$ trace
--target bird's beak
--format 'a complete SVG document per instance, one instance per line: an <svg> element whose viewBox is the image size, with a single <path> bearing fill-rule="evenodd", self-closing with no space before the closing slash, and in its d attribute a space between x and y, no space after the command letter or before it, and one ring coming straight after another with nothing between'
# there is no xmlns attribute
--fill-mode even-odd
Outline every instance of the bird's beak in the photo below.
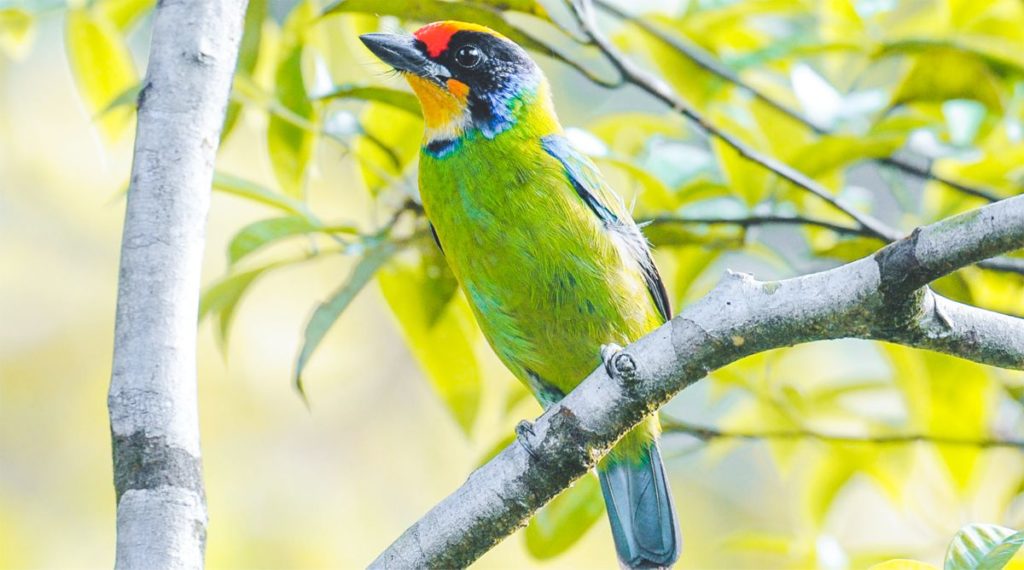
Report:
<svg viewBox="0 0 1024 570"><path fill-rule="evenodd" d="M423 78L431 80L443 86L446 80L452 77L447 68L427 58L418 47L413 36L382 33L361 34L360 39L368 49L384 62L401 72L410 73Z"/></svg>

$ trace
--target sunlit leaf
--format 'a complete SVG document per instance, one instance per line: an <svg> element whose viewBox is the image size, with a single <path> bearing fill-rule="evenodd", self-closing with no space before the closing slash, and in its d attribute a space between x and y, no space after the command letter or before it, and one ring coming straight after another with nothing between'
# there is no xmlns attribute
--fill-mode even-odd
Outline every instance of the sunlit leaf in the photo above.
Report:
<svg viewBox="0 0 1024 570"><path fill-rule="evenodd" d="M386 104L373 102L366 105L360 116L360 121L364 135L357 138L354 147L367 188L374 194L397 179L417 155L419 149L422 132L422 122L418 116Z"/></svg>
<svg viewBox="0 0 1024 570"><path fill-rule="evenodd" d="M35 23L31 13L19 8L2 8L0 12L0 52L15 59L20 59L25 56L31 44L35 34Z"/></svg>
<svg viewBox="0 0 1024 570"><path fill-rule="evenodd" d="M267 16L267 0L249 0L244 22L243 32L235 72L235 76L252 76L259 56L264 21ZM234 128L242 110L242 104L236 101L231 101L228 106L221 135L221 141L226 140Z"/></svg>
<svg viewBox="0 0 1024 570"><path fill-rule="evenodd" d="M454 279L440 257L432 243L421 243L418 250L424 253L411 259L398 258L381 271L379 279L381 290L400 326L409 347L434 389L467 436L474 425L480 405L482 383L480 366L475 355L474 345L479 334L475 321L464 298L455 294Z"/></svg>
<svg viewBox="0 0 1024 570"><path fill-rule="evenodd" d="M542 560L555 557L566 551L581 538L600 518L605 509L599 481L595 473L588 473L571 487L565 490L535 514L528 524L524 533L525 544L528 552L534 557Z"/></svg>
<svg viewBox="0 0 1024 570"><path fill-rule="evenodd" d="M935 566L922 562L906 559L894 559L871 566L868 570L938 570Z"/></svg>
<svg viewBox="0 0 1024 570"><path fill-rule="evenodd" d="M994 111L1000 111L1003 107L998 79L984 61L968 53L952 49L934 47L915 55L910 69L899 86L895 90L891 103L895 105L917 101L944 101L948 99L974 99L984 104ZM955 69L956 73L948 72Z"/></svg>
<svg viewBox="0 0 1024 570"><path fill-rule="evenodd" d="M293 197L303 196L307 167L312 157L315 143L315 134L273 113L267 131L268 149L275 176L285 193ZM279 103L292 114L306 121L314 121L314 109L308 98L302 75L302 46L293 47L290 53L279 63L275 78L275 95Z"/></svg>
<svg viewBox="0 0 1024 570"><path fill-rule="evenodd" d="M806 146L788 162L807 175L815 177L825 175L865 159L888 157L903 144L900 136L875 136L871 137L847 135L833 135L824 137Z"/></svg>
<svg viewBox="0 0 1024 570"><path fill-rule="evenodd" d="M944 570L1000 570L1012 559L1024 543L1024 532L1016 532L1012 529L990 524L971 524L960 529L950 544L946 554Z"/></svg>
<svg viewBox="0 0 1024 570"><path fill-rule="evenodd" d="M141 90L141 84L135 84L125 90L111 101L106 107L102 109L96 114L96 118L100 119L104 117L108 114L122 107L133 106L137 103L138 97Z"/></svg>
<svg viewBox="0 0 1024 570"><path fill-rule="evenodd" d="M229 264L233 265L246 256L271 243L288 237L315 232L334 232L357 233L358 229L353 226L324 226L317 221L305 216L290 216L256 221L242 228L232 239L228 247Z"/></svg>
<svg viewBox="0 0 1024 570"><path fill-rule="evenodd" d="M220 171L215 171L213 181L213 189L219 191L267 205L285 212L306 217L312 216L304 203L292 197L283 195L257 183Z"/></svg>
<svg viewBox="0 0 1024 570"><path fill-rule="evenodd" d="M100 0L95 3L95 9L111 22L121 31L126 31L141 17L152 9L156 3L156 0Z"/></svg>
<svg viewBox="0 0 1024 570"><path fill-rule="evenodd" d="M305 396L302 374L311 357L330 329L351 303L378 271L399 249L395 243L386 241L371 246L354 267L344 283L326 300L317 305L306 326L301 349L296 361L293 377L294 383L301 395Z"/></svg>
<svg viewBox="0 0 1024 570"><path fill-rule="evenodd" d="M84 99L91 113L95 114L107 108L114 100L139 82L135 66L125 41L114 24L96 11L82 8L68 10L66 19L65 42L69 62L74 75L80 96ZM130 122L134 110L127 107L121 107L105 114L96 121L104 135L112 141L124 133Z"/></svg>
<svg viewBox="0 0 1024 570"><path fill-rule="evenodd" d="M395 16L400 18L422 22L431 22L441 20L457 20L484 25L497 31L525 48L545 52L550 51L546 46L507 22L497 10L482 4L448 2L441 0L418 0L414 2L403 0L342 0L329 5L324 11L324 15L349 12Z"/></svg>
<svg viewBox="0 0 1024 570"><path fill-rule="evenodd" d="M532 14L543 18L547 18L547 13L542 3L536 0L468 0L466 3L490 6L501 11L512 10Z"/></svg>

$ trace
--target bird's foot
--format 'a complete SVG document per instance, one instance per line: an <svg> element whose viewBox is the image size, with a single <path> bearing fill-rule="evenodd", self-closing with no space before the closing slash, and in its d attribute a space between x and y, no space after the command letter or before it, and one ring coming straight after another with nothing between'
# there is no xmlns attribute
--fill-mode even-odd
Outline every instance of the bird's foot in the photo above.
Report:
<svg viewBox="0 0 1024 570"><path fill-rule="evenodd" d="M615 377L617 374L614 362L615 358L624 348L614 343L610 343L601 345L600 350L601 357L607 372L610 376Z"/></svg>
<svg viewBox="0 0 1024 570"><path fill-rule="evenodd" d="M624 351L623 348L615 344L606 344L601 346L601 355L606 371L610 377L617 380L623 385L627 387L633 386L637 380L637 364L632 355Z"/></svg>
<svg viewBox="0 0 1024 570"><path fill-rule="evenodd" d="M529 441L529 437L535 436L532 423L526 420L522 420L516 425L515 429L516 439L523 447L532 458L536 459L537 457L532 445Z"/></svg>

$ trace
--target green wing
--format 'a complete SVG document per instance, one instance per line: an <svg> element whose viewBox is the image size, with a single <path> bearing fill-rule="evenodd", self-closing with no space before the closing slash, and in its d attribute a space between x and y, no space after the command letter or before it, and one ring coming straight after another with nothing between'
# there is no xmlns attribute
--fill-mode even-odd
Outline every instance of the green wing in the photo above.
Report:
<svg viewBox="0 0 1024 570"><path fill-rule="evenodd" d="M619 196L607 186L593 162L573 148L567 139L561 135L549 135L541 139L542 146L547 153L558 160L565 169L566 174L578 195L603 223L609 232L614 232L626 240L641 269L648 289L660 313L665 320L670 319L672 315L667 293L661 278L653 261L647 241L634 221Z"/></svg>

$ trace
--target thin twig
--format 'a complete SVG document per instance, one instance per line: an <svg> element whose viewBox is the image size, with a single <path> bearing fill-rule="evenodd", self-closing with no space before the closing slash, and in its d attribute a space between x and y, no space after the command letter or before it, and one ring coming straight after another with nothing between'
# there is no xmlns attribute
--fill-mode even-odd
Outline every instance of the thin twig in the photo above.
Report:
<svg viewBox="0 0 1024 570"><path fill-rule="evenodd" d="M808 439L832 443L897 444L921 443L984 448L995 448L999 447L1024 449L1024 440L985 438L976 439L924 434L899 434L872 436L859 436L823 433L805 429L777 431L751 432L724 431L714 427L694 424L661 416L663 433L685 433L705 442L717 439L738 439L758 441L763 440L797 440Z"/></svg>
<svg viewBox="0 0 1024 570"><path fill-rule="evenodd" d="M690 120L711 137L717 138L732 148L744 158L762 166L795 185L815 195L849 217L877 237L893 242L902 237L901 233L889 227L869 214L861 213L841 203L829 190L806 175L787 165L752 148L734 136L718 128L680 98L660 79L650 74L622 55L597 29L590 0L570 0L573 12L581 29L590 38L607 59L621 74L626 81L641 88Z"/></svg>
<svg viewBox="0 0 1024 570"><path fill-rule="evenodd" d="M826 188L803 173L776 159L759 152L737 138L714 125L675 94L665 82L644 70L620 53L596 28L591 0L569 0L574 15L580 28L594 43L607 59L620 73L626 82L635 85L661 101L694 123L709 136L720 140L732 148L742 157L763 167L800 188L813 194L846 215L872 236L891 242L901 239L903 233L868 214L858 212L842 203ZM1009 258L1001 258L980 262L979 266L987 269L1024 275L1024 262Z"/></svg>
<svg viewBox="0 0 1024 570"><path fill-rule="evenodd" d="M657 216L645 222L650 226L683 224L734 225L746 228L763 225L791 225L814 226L824 228L840 234L873 238L877 237L871 232L863 228L846 226L822 220L799 216L765 215L757 215L740 218L720 217L697 217Z"/></svg>
<svg viewBox="0 0 1024 570"><path fill-rule="evenodd" d="M716 60L714 56L696 45L674 36L647 21L632 16L603 0L592 0L597 7L615 17L636 27L684 56L698 66L712 74L740 88L758 100L809 129L820 136L833 134L826 128L817 124L801 113L773 98L745 81L735 72ZM888 157L872 159L917 177L936 181L956 190L992 202L1001 198L992 189L982 189L938 175L929 168L922 167L899 157Z"/></svg>

